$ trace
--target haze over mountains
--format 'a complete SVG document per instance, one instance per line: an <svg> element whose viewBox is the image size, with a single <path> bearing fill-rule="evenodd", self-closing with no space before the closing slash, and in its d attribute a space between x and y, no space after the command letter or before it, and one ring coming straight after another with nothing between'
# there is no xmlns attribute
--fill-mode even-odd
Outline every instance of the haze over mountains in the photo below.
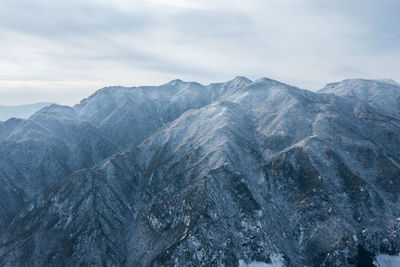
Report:
<svg viewBox="0 0 400 267"><path fill-rule="evenodd" d="M73 107L54 105L43 108L28 119L11 119L0 124L0 266L71 266L84 265L129 266L236 266L254 262L287 266L353 266L366 262L371 263L374 256L381 254L397 255L400 251L400 88L396 82L356 79L329 84L318 92L304 90L266 78L252 81L244 77L237 77L231 81L206 85L175 80L161 86L103 88Z"/></svg>
<svg viewBox="0 0 400 267"><path fill-rule="evenodd" d="M8 106L0 106L0 121L5 121L9 119L14 117L15 118L26 119L30 116L44 107L51 105L52 103L45 102L41 102L41 103L30 104L26 105Z"/></svg>

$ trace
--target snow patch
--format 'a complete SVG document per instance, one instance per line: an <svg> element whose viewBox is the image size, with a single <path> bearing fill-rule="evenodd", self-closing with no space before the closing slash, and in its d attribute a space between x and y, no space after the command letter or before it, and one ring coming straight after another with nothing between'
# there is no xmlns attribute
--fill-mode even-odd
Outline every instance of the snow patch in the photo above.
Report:
<svg viewBox="0 0 400 267"><path fill-rule="evenodd" d="M284 260L281 254L272 254L270 257L271 263L267 263L263 262L253 261L249 263L247 263L243 260L239 260L239 267L284 267Z"/></svg>
<svg viewBox="0 0 400 267"><path fill-rule="evenodd" d="M380 267L396 267L400 266L400 255L395 255L393 256L385 254L377 255L374 261L375 266Z"/></svg>

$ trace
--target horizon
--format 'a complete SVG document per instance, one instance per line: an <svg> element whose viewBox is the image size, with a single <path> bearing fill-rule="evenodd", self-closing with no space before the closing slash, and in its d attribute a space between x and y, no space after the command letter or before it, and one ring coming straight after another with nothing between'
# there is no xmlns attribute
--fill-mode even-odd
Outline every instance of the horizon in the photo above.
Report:
<svg viewBox="0 0 400 267"><path fill-rule="evenodd" d="M274 0L266 2L261 0L239 1L184 0L180 1L151 0L85 1L74 0L66 3L57 3L46 0L39 3L27 0L18 1L6 0L0 4L0 35L2 39L0 50L0 105L16 105L40 102L53 102L70 105L101 88L112 85L135 86L166 83L176 77L205 84L217 81L225 81L238 75L243 75L253 80L257 77L267 77L313 91L320 89L328 83L354 78L379 79L388 78L400 81L400 23L397 12L400 8L400 2L393 0L368 0L363 2L340 0L329 4L314 0Z"/></svg>
<svg viewBox="0 0 400 267"><path fill-rule="evenodd" d="M272 80L292 86L296 87L300 89L315 92L322 89L327 85L337 82L341 82L347 80L366 80L375 81L392 84L399 85L398 81L390 78L382 78L376 79L364 78L360 77L356 78L344 79L340 81L334 81L328 82L321 87L314 90L313 89L305 88L300 87L295 84L291 84L264 76L256 79L252 79L246 76L239 75L231 79L224 81L217 81L205 83L194 81L183 80L179 78L176 78L168 81L161 84L148 84L127 86L123 85L107 85L100 88L95 89L86 95L82 95L77 101L68 103L63 103L47 101L29 102L11 105L3 104L2 105L0 101L0 107L10 108L14 107L34 105L43 104L47 104L52 105L54 104L62 106L73 106L79 104L83 100L90 97L98 91L105 88L116 87L121 87L130 88L152 86L161 86L165 85L174 81L181 81L185 83L189 83L193 82L198 83L203 86L208 86L215 83L225 83L241 77L249 80L253 82L264 79L268 79Z"/></svg>

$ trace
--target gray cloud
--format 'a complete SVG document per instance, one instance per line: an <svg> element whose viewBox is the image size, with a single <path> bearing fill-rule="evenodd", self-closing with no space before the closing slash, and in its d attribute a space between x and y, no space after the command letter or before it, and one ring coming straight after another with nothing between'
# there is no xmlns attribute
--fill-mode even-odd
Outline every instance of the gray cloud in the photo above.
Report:
<svg viewBox="0 0 400 267"><path fill-rule="evenodd" d="M72 104L88 94L88 90L81 89L87 86L92 91L98 87L113 84L129 85L158 84L176 78L199 81L204 83L229 79L237 75L246 75L253 79L266 76L288 82L304 88L317 89L328 82L354 77L380 78L388 77L400 80L400 23L398 19L399 2L395 0L367 0L362 2L353 0L321 1L317 0L250 0L246 1L234 0L213 1L209 0L137 0L133 1L123 0L75 0L64 2L45 0L41 1L23 0L18 1L4 0L0 2L0 104L13 104L30 102L34 99Z"/></svg>

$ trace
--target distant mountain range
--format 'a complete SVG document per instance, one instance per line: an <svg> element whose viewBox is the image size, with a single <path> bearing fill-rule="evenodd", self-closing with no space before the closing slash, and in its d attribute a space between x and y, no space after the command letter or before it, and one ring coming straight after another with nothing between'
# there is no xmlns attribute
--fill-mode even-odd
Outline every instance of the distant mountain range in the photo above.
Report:
<svg viewBox="0 0 400 267"><path fill-rule="evenodd" d="M6 106L1 106L0 104L0 121L5 121L11 118L15 118L26 119L30 116L44 107L45 107L50 105L54 103L41 102L41 103L30 104L26 105Z"/></svg>
<svg viewBox="0 0 400 267"><path fill-rule="evenodd" d="M206 85L175 80L161 86L125 87L105 87L73 107L56 105L47 106L26 119L10 119L0 124L0 266L315 266L371 266L375 257L382 254L395 255L400 252L400 86L392 82L361 79L346 80L329 84L316 93L266 78L252 81L244 77L237 77L231 81Z"/></svg>

